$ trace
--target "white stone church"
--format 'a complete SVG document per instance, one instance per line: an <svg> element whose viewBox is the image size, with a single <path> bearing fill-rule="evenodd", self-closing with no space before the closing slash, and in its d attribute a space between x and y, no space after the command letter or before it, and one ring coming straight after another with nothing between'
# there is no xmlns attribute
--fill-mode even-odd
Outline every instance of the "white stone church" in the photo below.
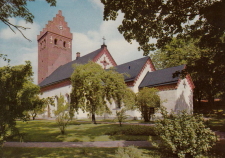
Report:
<svg viewBox="0 0 225 158"><path fill-rule="evenodd" d="M177 111L184 110L193 111L193 93L194 85L190 76L188 75L183 79L177 77L173 78L173 73L185 69L185 65L159 70L155 70L154 65L149 57L145 57L119 65L117 65L113 57L105 44L100 47L96 46L97 49L83 56L79 53L75 54L77 55L76 59L72 61L72 34L60 10L57 15L47 24L37 37L38 45L38 83L41 88L42 98L49 97L55 97L55 102L56 106L48 106L42 117L47 118L54 117L54 112L57 108L57 98L61 95L65 96L66 101L70 102L70 95L72 88L70 78L74 70L73 65L75 64L85 64L89 61L92 61L102 66L102 68L107 69L113 66L117 72L129 74L129 77L125 75L124 80L127 86L136 93L138 92L140 88L147 87L154 87L158 89L160 97L164 102L162 104L166 107L168 111L172 110ZM115 112L118 107L114 104L108 105L112 111L111 115L106 114L98 117L108 118L109 117L115 117ZM136 110L130 111L126 113L132 117L141 118L141 113ZM80 113L75 115L76 118L87 118L89 113L78 112Z"/></svg>

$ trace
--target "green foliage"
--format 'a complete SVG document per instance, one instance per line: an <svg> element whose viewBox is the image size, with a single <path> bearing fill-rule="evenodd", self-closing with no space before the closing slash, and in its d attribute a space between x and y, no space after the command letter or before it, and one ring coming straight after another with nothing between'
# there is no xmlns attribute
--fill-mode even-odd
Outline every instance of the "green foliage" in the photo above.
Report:
<svg viewBox="0 0 225 158"><path fill-rule="evenodd" d="M190 38L181 39L177 38L173 38L171 42L166 45L162 48L158 50L152 54L150 56L153 62L156 69L162 69L176 66L186 64L190 64L194 63L195 60L199 59L201 55L200 50L200 48L196 46L197 40L194 40Z"/></svg>
<svg viewBox="0 0 225 158"><path fill-rule="evenodd" d="M157 89L153 88L142 88L137 94L136 102L138 109L141 111L142 115L143 119L144 117L145 122L149 122L151 118L151 117L154 113L150 110L154 110L151 108L156 108L160 106L160 98L158 94L156 93L158 92Z"/></svg>
<svg viewBox="0 0 225 158"><path fill-rule="evenodd" d="M0 123L0 144L4 141L5 141L8 136L12 134L12 135L17 133L18 135L18 131L15 126L16 126L16 119L21 119L25 120L26 116L24 112L25 111L33 110L37 104L35 103L34 99L39 100L36 98L39 93L39 88L38 86L33 84L32 81L31 77L33 73L32 74L32 70L31 63L27 61L25 65L13 66L12 67L8 64L7 66L1 67L0 68Z"/></svg>
<svg viewBox="0 0 225 158"><path fill-rule="evenodd" d="M109 70L105 71L101 66L93 62L89 62L88 64L84 65L76 65L73 73L71 77L72 86L71 101L71 110L75 109L77 111L79 107L84 111L89 112L92 117L93 123L96 123L95 114L101 115L104 113L111 113L111 112L107 105L107 100L110 104L114 100L120 107L124 102L126 107L127 103L131 104L131 99L129 99L131 93L128 89L124 81L123 75L118 73L114 70Z"/></svg>
<svg viewBox="0 0 225 158"><path fill-rule="evenodd" d="M221 0L206 1L200 0L202 1L197 0L187 1L169 0L165 1L157 0L152 1L140 0L136 1L136 0L131 1L117 0L112 1L110 0L100 0L104 5L104 20L116 20L120 12L124 14L122 24L118 28L119 32L123 35L126 40L131 43L134 39L140 44L139 50L142 49L145 55L149 54L149 50L155 50L157 46L157 48L162 48L166 44L171 41L174 36L179 37L187 37L188 34L193 38L200 39L200 43L199 43L201 47L212 47L216 48L218 45L218 50L225 50L221 44L223 42L220 38L224 33L225 28L225 24L223 20L225 13L224 9L225 5L225 1ZM149 41L152 39L156 39L158 41L156 43ZM224 51L221 53L217 51L218 55L224 55Z"/></svg>
<svg viewBox="0 0 225 158"><path fill-rule="evenodd" d="M49 97L40 99L39 96L36 96L33 101L33 104L32 104L34 108L34 109L31 110L27 112L28 115L32 117L33 120L35 120L35 119L38 114L42 114L44 113L47 106L55 104L54 103L54 101L52 97Z"/></svg>
<svg viewBox="0 0 225 158"><path fill-rule="evenodd" d="M161 119L157 120L155 126L155 130L156 134L160 137L160 141L159 145L163 146L163 150L167 149L173 153L178 155L178 157L183 158L187 155L191 155L195 157L200 157L203 153L208 151L214 145L216 141L216 137L214 132L213 132L208 128L206 128L202 115L191 115L189 114L185 111L183 111L179 114L175 114L173 113L169 114L163 106L160 110L162 117Z"/></svg>
<svg viewBox="0 0 225 158"><path fill-rule="evenodd" d="M116 111L116 115L118 120L120 124L120 126L122 126L122 122L126 120L128 116L127 114L126 116L126 110L124 109L120 109L122 110Z"/></svg>
<svg viewBox="0 0 225 158"><path fill-rule="evenodd" d="M61 132L61 134L63 134L64 136L66 128L70 121L71 121L71 117L69 111L69 104L67 103L65 103L64 97L65 96L61 95L60 96L58 99L58 104L56 112L55 110L56 121Z"/></svg>
<svg viewBox="0 0 225 158"><path fill-rule="evenodd" d="M1 0L0 3L0 21L7 25L15 34L15 30L17 30L27 39L24 35L22 31L23 30L30 29L25 27L13 24L10 21L9 23L9 18L18 17L23 18L26 22L31 23L33 23L34 16L32 14L28 9L27 6L27 0L19 0L13 1L5 0ZM56 4L56 0L46 0L47 3L50 3L51 6L55 6ZM31 1L36 1L34 0L28 0Z"/></svg>
<svg viewBox="0 0 225 158"><path fill-rule="evenodd" d="M142 152L137 148L133 146L129 146L127 147L119 147L117 151L116 150L115 158L142 158Z"/></svg>
<svg viewBox="0 0 225 158"><path fill-rule="evenodd" d="M128 135L143 136L153 136L157 135L155 134L153 126L137 125L126 125L125 127L123 126L125 128L121 128L114 130L112 130L108 132L105 133L108 135Z"/></svg>

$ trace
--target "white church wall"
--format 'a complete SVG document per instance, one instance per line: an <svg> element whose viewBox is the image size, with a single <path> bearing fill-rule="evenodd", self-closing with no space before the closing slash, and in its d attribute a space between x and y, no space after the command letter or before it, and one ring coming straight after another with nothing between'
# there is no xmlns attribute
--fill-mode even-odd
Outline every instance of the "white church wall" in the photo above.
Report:
<svg viewBox="0 0 225 158"><path fill-rule="evenodd" d="M60 97L60 94L64 96L66 102L67 100L67 95L70 95L72 88L72 86L70 85L66 86L65 86L53 89L43 92L43 95L42 93L41 98L53 97ZM57 99L55 98L55 106L50 106L50 119L51 117L53 118L55 117L54 112L56 109L57 111ZM87 118L87 113L83 113L83 111L81 110L78 111L79 114L75 113L75 118L79 117L80 118ZM45 111L42 115L43 118L48 118L49 112L48 113L48 109L47 107Z"/></svg>
<svg viewBox="0 0 225 158"><path fill-rule="evenodd" d="M143 80L147 73L147 72L151 72L151 69L149 64L147 64L147 65L141 73L135 83L133 87L132 88L132 89L136 94L139 90L139 86Z"/></svg>
<svg viewBox="0 0 225 158"><path fill-rule="evenodd" d="M175 89L173 90L169 90L159 91L158 94L160 97L161 103L162 101L162 106L166 107L167 111L170 112L175 109L176 100L177 96L177 90Z"/></svg>
<svg viewBox="0 0 225 158"><path fill-rule="evenodd" d="M188 83L187 79L185 78L186 79L182 79L179 83L177 89L177 94L175 107L175 111L178 112L183 110L187 110L188 112L192 112L193 110L193 92L189 84Z"/></svg>

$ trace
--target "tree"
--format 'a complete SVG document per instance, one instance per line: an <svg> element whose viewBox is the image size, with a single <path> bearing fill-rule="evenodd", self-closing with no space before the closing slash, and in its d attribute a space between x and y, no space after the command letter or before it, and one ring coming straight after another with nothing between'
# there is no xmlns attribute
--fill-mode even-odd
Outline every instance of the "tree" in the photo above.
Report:
<svg viewBox="0 0 225 158"><path fill-rule="evenodd" d="M158 91L154 88L142 88L137 94L136 103L138 108L141 112L143 119L144 117L145 122L149 122L151 118L151 117L154 113L154 109L160 106L160 98L158 94L157 93Z"/></svg>
<svg viewBox="0 0 225 158"><path fill-rule="evenodd" d="M27 23L33 23L33 21L34 17L27 7L27 2L28 0L16 0L17 1L11 0L1 0L0 3L0 21L1 21L5 24L15 33L16 33L15 30L18 30L23 36L25 38L30 41L30 40L26 38L22 31L23 30L30 29L25 27L17 25L14 24L9 21L9 18L15 17L19 17L24 19ZM56 6L56 0L46 0L46 2L50 4L52 6ZM28 1L36 1L34 0L30 0Z"/></svg>
<svg viewBox="0 0 225 158"><path fill-rule="evenodd" d="M68 124L71 120L72 118L70 117L69 108L69 104L67 103L65 103L64 97L65 96L61 95L60 96L58 99L58 106L56 112L55 110L56 121L62 134L64 135L65 134L65 130Z"/></svg>
<svg viewBox="0 0 225 158"><path fill-rule="evenodd" d="M134 0L130 1L118 0L100 0L104 5L104 20L116 20L119 12L124 13L124 18L121 25L118 28L119 32L123 35L126 40L131 43L134 39L140 44L139 50L142 49L145 55L149 54L149 51L154 50L162 47L172 40L173 37L183 38L188 35L193 38L200 39L199 44L200 48L216 48L216 51L220 57L220 55L224 56L224 42L219 38L224 34L225 26L224 18L225 16L225 0L212 0L208 1L200 0L193 0L189 1L179 0L166 0L168 1L160 0L149 1L145 0ZM158 41L155 43L151 42L150 39L155 39Z"/></svg>
<svg viewBox="0 0 225 158"><path fill-rule="evenodd" d="M201 54L200 48L196 46L197 40L194 40L190 38L183 39L173 38L171 42L170 42L166 45L160 49L151 54L150 55L156 69L162 69L176 66L186 64L191 65L195 63L193 62L200 58Z"/></svg>
<svg viewBox="0 0 225 158"><path fill-rule="evenodd" d="M194 93L194 97L198 102L198 106L201 107L201 99L206 99L210 100L210 104L212 107L215 96L219 97L218 94L223 94L225 91L224 86L225 74L224 72L225 66L218 64L215 57L217 53L212 50L208 49L200 49L196 44L198 41L190 38L182 39L173 38L171 42L159 50L155 53L151 55L153 61L158 69L171 67L183 64L187 64L183 74L184 76L188 73L190 74L194 82L195 86Z"/></svg>
<svg viewBox="0 0 225 158"><path fill-rule="evenodd" d="M186 157L187 155L196 157L200 157L203 153L208 151L214 145L216 141L216 138L215 133L205 126L203 116L201 115L195 114L197 115L191 115L184 111L178 114L172 113L168 114L170 113L167 112L165 107L161 107L160 110L162 117L161 119L156 120L155 127L155 131L158 136L159 136L160 140L161 141L155 142L161 146L163 151L166 149L175 154L179 157L182 158Z"/></svg>
<svg viewBox="0 0 225 158"><path fill-rule="evenodd" d="M116 111L116 115L119 122L120 126L122 126L122 122L127 119L128 115L126 115L126 109L122 108L124 109L120 109L119 111Z"/></svg>
<svg viewBox="0 0 225 158"><path fill-rule="evenodd" d="M11 66L9 64L3 67L0 67L0 144L4 142L9 135L10 134L18 134L18 131L16 127L16 119L26 119L26 114L25 116L24 111L26 111L31 110L35 108L32 104L32 97L37 94L38 90L39 87L31 83L32 79L31 77L33 73L32 74L32 70L31 63L27 61L25 65Z"/></svg>
<svg viewBox="0 0 225 158"><path fill-rule="evenodd" d="M73 73L71 77L72 88L71 99L71 110L76 109L76 112L80 108L85 112L89 112L92 117L92 122L96 124L95 114L101 115L104 113L112 113L108 107L106 102L111 103L114 101L120 106L124 103L125 107L131 100L129 98L131 91L129 91L124 81L123 75L118 73L114 69L106 70L102 69L101 66L93 62L89 62L88 64L82 65L76 65Z"/></svg>
<svg viewBox="0 0 225 158"><path fill-rule="evenodd" d="M40 99L38 94L40 94L40 90L33 98L32 96L32 101L31 103L34 108L35 109L29 110L31 111L27 111L28 115L30 115L31 116L34 121L35 119L38 114L42 114L44 113L47 106L55 104L54 103L53 98L49 97Z"/></svg>

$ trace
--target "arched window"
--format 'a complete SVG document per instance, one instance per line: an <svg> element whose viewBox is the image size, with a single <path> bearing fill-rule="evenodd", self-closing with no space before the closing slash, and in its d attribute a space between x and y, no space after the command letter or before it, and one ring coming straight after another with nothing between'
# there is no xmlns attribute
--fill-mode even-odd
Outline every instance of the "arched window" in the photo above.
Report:
<svg viewBox="0 0 225 158"><path fill-rule="evenodd" d="M63 45L63 47L66 48L66 42L64 40Z"/></svg>
<svg viewBox="0 0 225 158"><path fill-rule="evenodd" d="M54 42L55 45L57 45L57 39L55 39Z"/></svg>

